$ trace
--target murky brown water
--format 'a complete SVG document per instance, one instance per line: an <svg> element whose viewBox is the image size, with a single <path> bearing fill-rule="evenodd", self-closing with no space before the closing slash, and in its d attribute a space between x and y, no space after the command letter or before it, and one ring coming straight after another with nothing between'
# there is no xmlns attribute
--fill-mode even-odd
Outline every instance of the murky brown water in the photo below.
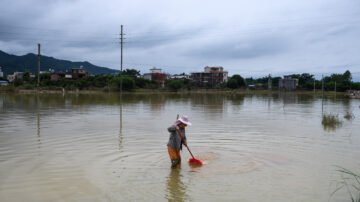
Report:
<svg viewBox="0 0 360 202"><path fill-rule="evenodd" d="M119 95L113 94L89 95L18 95L0 94L0 201L164 201L168 200L187 201L284 201L347 201L349 196L345 191L340 191L330 198L331 193L335 190L335 185L341 178L334 165L338 165L360 173L360 100L350 100L332 97L328 97L322 102L319 96L285 93L287 94L241 95L203 94L181 95L123 95L123 105L119 104ZM171 125L178 113L188 115L193 126L187 128L187 135L192 152L207 164L199 168L193 168L183 161L180 169L171 169L166 146L168 135L166 128ZM324 129L321 123L322 110L326 113L338 114L344 124L335 130ZM343 117L348 111L354 113L355 119L346 121ZM190 158L188 152L183 150L182 155L184 160Z"/></svg>

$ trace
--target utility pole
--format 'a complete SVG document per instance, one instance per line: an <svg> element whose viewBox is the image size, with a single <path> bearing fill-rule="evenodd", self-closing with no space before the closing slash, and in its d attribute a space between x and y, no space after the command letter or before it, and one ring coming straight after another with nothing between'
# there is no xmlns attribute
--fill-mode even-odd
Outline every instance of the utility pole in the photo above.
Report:
<svg viewBox="0 0 360 202"><path fill-rule="evenodd" d="M336 82L335 80L335 85L334 90L336 94Z"/></svg>
<svg viewBox="0 0 360 202"><path fill-rule="evenodd" d="M324 78L322 74L322 98L323 100L324 92Z"/></svg>
<svg viewBox="0 0 360 202"><path fill-rule="evenodd" d="M324 98L324 78L322 74L322 114L323 116L323 112Z"/></svg>
<svg viewBox="0 0 360 202"><path fill-rule="evenodd" d="M39 89L40 79L40 44L38 44L38 77L37 86Z"/></svg>
<svg viewBox="0 0 360 202"><path fill-rule="evenodd" d="M121 53L120 68L120 92L122 95L122 77L123 61L123 38L124 40L123 34L124 36L123 31L123 25L121 25L120 41L121 47Z"/></svg>

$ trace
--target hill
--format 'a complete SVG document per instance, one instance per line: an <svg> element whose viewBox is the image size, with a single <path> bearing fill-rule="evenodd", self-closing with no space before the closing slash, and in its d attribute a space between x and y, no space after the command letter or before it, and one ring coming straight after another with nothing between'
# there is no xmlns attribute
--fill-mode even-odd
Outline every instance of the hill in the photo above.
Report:
<svg viewBox="0 0 360 202"><path fill-rule="evenodd" d="M41 55L41 71L47 70L50 68L55 70L56 72L67 71L65 70L71 71L71 68L77 68L82 66L89 72L94 75L101 74L107 74L119 72L120 71L104 67L100 67L92 64L86 61L84 62L74 62L66 60L57 59L52 57L45 56ZM18 56L6 53L0 50L0 67L2 67L2 71L7 75L17 71L22 72L29 71L33 73L37 73L38 56L32 53L27 54L22 56Z"/></svg>

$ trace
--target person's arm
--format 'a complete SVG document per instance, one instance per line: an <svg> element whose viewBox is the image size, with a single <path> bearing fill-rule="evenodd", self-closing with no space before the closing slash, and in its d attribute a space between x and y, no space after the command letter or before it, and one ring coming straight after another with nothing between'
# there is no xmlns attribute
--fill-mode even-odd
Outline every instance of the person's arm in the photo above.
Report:
<svg viewBox="0 0 360 202"><path fill-rule="evenodd" d="M169 127L168 130L170 132L175 132L176 130L176 126L173 125Z"/></svg>
<svg viewBox="0 0 360 202"><path fill-rule="evenodd" d="M187 140L185 132L185 130L184 128L182 134L185 141L185 143L183 143L184 145L187 144Z"/></svg>

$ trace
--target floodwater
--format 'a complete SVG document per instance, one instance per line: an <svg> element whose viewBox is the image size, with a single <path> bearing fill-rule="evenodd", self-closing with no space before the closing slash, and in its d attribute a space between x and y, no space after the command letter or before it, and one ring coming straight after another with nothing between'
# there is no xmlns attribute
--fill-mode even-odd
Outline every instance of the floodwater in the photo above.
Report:
<svg viewBox="0 0 360 202"><path fill-rule="evenodd" d="M300 94L284 93L245 95L213 94L178 94L132 95L124 94L120 100L119 94L38 95L0 94L0 201L180 201L285 201L349 201L349 195L344 188L332 195L342 178L336 166L343 167L360 174L360 100L351 100L333 96L326 96L322 102L321 96L310 94ZM181 153L183 160L180 168L171 169L166 144L169 136L167 129L174 121L177 114L187 114L193 125L186 128L188 143L194 155L203 160L206 164L201 167L191 167L186 161L190 156L185 147ZM342 123L339 127L330 129L322 126L322 113L331 113L338 116ZM347 112L354 114L354 119L343 118Z"/></svg>

